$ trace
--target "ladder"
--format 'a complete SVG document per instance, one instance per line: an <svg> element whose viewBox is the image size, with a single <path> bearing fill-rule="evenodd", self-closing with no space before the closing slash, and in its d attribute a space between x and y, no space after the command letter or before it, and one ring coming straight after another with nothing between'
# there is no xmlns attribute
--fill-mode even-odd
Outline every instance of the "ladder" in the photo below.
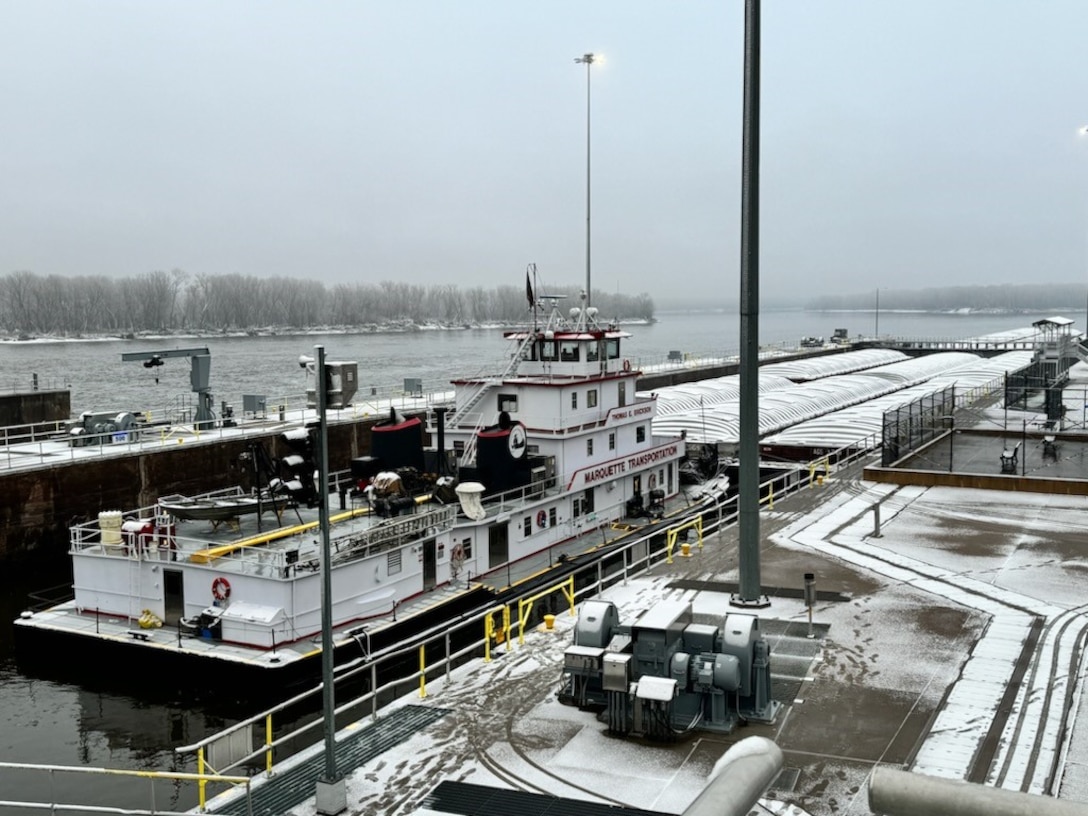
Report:
<svg viewBox="0 0 1088 816"><path fill-rule="evenodd" d="M527 356L535 339L534 332L528 332L524 341L522 341L506 369L497 377L490 377L480 383L468 399L457 409L450 422L451 427L455 427L463 420L469 416L473 410L493 388L515 372L520 364ZM481 412L470 436L465 445L463 453L459 461L461 466L467 466L475 461L477 435L486 425L485 414Z"/></svg>

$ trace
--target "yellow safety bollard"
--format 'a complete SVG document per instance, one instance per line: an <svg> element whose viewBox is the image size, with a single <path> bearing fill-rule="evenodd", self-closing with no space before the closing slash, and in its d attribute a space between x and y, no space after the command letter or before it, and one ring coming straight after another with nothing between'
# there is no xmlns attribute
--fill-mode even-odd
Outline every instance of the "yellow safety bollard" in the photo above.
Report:
<svg viewBox="0 0 1088 816"><path fill-rule="evenodd" d="M686 558L691 556L690 548L690 544L684 541L681 545L681 556Z"/></svg>
<svg viewBox="0 0 1088 816"><path fill-rule="evenodd" d="M544 621L546 630L550 631L554 629L555 616L552 614L546 614L544 617Z"/></svg>
<svg viewBox="0 0 1088 816"><path fill-rule="evenodd" d="M824 476L823 474L819 474L818 476L817 474L816 482L818 486L823 486L824 482Z"/></svg>

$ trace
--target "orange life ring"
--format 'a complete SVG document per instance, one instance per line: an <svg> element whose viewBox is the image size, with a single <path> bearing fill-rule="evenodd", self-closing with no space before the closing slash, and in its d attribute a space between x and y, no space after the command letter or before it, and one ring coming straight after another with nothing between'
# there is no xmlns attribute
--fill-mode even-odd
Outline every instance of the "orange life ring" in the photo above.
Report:
<svg viewBox="0 0 1088 816"><path fill-rule="evenodd" d="M631 364L629 359L624 359L622 365L623 371L628 372L631 370Z"/></svg>
<svg viewBox="0 0 1088 816"><path fill-rule="evenodd" d="M224 577L220 576L215 579L212 584L212 593L214 598L219 601L227 600L231 593L231 587L229 581Z"/></svg>

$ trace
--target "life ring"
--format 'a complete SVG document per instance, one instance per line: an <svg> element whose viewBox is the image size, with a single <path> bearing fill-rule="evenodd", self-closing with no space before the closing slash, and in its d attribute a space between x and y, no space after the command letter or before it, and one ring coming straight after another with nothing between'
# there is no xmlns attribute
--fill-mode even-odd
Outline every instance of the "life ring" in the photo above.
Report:
<svg viewBox="0 0 1088 816"><path fill-rule="evenodd" d="M655 474L651 473L648 480L649 486L651 490L655 489L657 480Z"/></svg>
<svg viewBox="0 0 1088 816"><path fill-rule="evenodd" d="M629 372L631 369L631 364L629 359L624 359L622 366L624 372Z"/></svg>
<svg viewBox="0 0 1088 816"><path fill-rule="evenodd" d="M536 518L537 527L544 528L547 526L547 513L542 509L537 512Z"/></svg>
<svg viewBox="0 0 1088 816"><path fill-rule="evenodd" d="M215 579L212 584L212 593L214 598L219 601L227 600L231 593L231 587L229 581L224 577L220 576Z"/></svg>

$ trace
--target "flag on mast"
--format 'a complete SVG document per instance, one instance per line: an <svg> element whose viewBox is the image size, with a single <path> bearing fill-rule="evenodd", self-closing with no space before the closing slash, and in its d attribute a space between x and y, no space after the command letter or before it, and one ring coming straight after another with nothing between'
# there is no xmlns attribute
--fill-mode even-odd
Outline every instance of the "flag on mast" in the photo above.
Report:
<svg viewBox="0 0 1088 816"><path fill-rule="evenodd" d="M529 272L527 268L526 275L526 294L530 309L535 305L535 299Z"/></svg>

